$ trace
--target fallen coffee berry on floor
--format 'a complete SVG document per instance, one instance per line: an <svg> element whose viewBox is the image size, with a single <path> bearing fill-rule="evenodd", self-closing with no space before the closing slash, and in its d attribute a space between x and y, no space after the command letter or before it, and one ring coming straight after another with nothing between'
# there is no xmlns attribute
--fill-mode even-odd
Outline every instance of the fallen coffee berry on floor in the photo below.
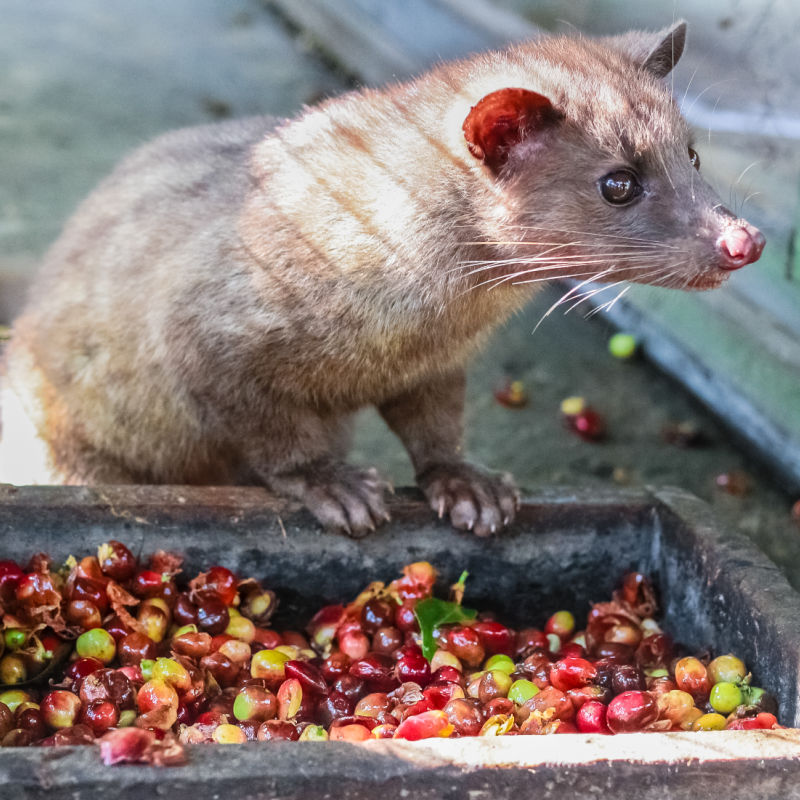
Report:
<svg viewBox="0 0 800 800"><path fill-rule="evenodd" d="M520 408L525 407L528 403L528 394L523 382L519 380L506 379L497 385L494 391L494 396L497 402L502 405L509 408Z"/></svg>
<svg viewBox="0 0 800 800"><path fill-rule="evenodd" d="M636 354L638 347L638 341L634 335L622 332L619 332L611 336L608 343L608 349L611 355L622 360L630 359Z"/></svg>
<svg viewBox="0 0 800 800"><path fill-rule="evenodd" d="M775 698L752 684L746 665L732 653L709 659L682 654L657 623L655 593L645 575L629 573L610 600L593 605L581 630L571 612L558 609L538 627L511 628L491 615L461 605L470 592L466 572L451 589L454 601L433 597L437 571L425 561L411 564L391 583L372 582L353 602L322 607L302 629L277 631L268 626L278 598L251 578L241 578L220 565L183 582L179 557L161 551L141 565L123 544L111 541L91 555L55 570L46 555L36 554L25 569L13 561L0 561L0 600L3 610L0 709L0 742L3 746L99 744L105 763L128 761L162 764L181 763L183 744L281 740L358 742L386 738L414 740L437 737L504 736L532 734L776 728Z"/></svg>
<svg viewBox="0 0 800 800"><path fill-rule="evenodd" d="M604 417L592 407L581 397L574 396L563 399L560 407L563 421L566 427L585 441L594 442L603 440L606 435L606 425Z"/></svg>

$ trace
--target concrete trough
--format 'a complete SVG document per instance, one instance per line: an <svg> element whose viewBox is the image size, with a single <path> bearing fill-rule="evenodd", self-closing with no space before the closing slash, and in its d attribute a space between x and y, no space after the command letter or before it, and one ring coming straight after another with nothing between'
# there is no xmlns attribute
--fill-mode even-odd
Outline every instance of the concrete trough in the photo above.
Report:
<svg viewBox="0 0 800 800"><path fill-rule="evenodd" d="M277 591L282 603L276 626L300 623L322 604L352 599L370 580L390 580L410 561L426 559L439 568L443 588L468 569L466 605L497 610L510 624L541 624L551 611L567 607L583 618L591 602L606 599L623 573L635 568L654 577L661 596L664 628L693 651L736 652L752 670L755 682L777 695L782 723L800 728L800 599L776 568L741 534L719 530L705 505L681 490L541 491L527 499L512 530L489 541L456 532L436 520L414 492L401 492L392 504L393 523L360 542L321 532L308 515L258 489L165 487L0 487L0 557L24 557L41 550L58 559L90 553L100 543L114 537L143 555L165 548L183 553L187 575L218 562ZM549 798L599 796L631 798L697 797L700 792L722 792L727 799L760 797L800 798L800 731L634 734L605 737L583 735L370 743L260 743L191 747L187 766L168 768L102 765L96 748L0 749L0 798L75 798L79 800L172 796L298 799L359 798Z"/></svg>

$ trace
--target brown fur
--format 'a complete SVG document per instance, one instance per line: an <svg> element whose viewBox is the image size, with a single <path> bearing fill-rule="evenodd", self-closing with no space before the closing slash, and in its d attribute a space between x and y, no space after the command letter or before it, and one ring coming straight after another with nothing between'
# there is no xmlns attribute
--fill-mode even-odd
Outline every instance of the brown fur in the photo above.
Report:
<svg viewBox="0 0 800 800"><path fill-rule="evenodd" d="M517 494L508 476L492 476L462 461L463 364L495 327L528 300L534 288L502 280L490 291L479 283L514 271L502 263L468 277L464 261L536 258L558 243L560 254L582 259L594 251L616 278L641 278L641 264L615 261L613 233L680 249L679 281L720 282L714 242L722 224L713 194L687 162L688 129L660 80L663 64L641 66L666 41L665 32L606 42L555 38L442 66L412 82L338 97L283 123L259 118L169 133L130 156L81 206L47 256L30 303L16 325L7 356L5 394L38 436L38 466L23 478L43 482L259 483L303 500L323 522L360 535L385 516L380 477L344 464L352 411L373 404L404 443L433 508L485 536L513 518ZM548 97L559 119L514 143L501 170L471 155L461 126L479 99L505 87L524 87ZM601 201L595 181L622 162L648 173L654 202L620 210ZM0 471L13 476L19 454L8 451L8 418ZM651 247L647 260L672 258L671 251ZM539 277L561 277L565 268L554 265Z"/></svg>

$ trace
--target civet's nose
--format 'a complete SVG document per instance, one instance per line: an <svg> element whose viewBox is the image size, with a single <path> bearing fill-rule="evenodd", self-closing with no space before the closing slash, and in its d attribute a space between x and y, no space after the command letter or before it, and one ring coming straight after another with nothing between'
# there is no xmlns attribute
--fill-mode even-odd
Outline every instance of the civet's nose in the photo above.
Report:
<svg viewBox="0 0 800 800"><path fill-rule="evenodd" d="M757 261L761 255L766 242L764 235L755 227L744 221L739 222L726 229L717 241L717 246L720 252L721 258L720 266L724 269L733 270Z"/></svg>

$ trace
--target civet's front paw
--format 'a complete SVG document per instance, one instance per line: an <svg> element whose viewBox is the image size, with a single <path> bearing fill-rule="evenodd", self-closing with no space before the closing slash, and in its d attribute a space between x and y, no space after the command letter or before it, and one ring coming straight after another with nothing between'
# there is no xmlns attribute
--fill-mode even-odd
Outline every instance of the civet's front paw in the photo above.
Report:
<svg viewBox="0 0 800 800"><path fill-rule="evenodd" d="M492 473L462 462L432 465L417 476L417 483L440 518L448 514L454 527L463 530L469 530L482 537L494 534L512 521L519 506L519 493L509 473Z"/></svg>
<svg viewBox="0 0 800 800"><path fill-rule="evenodd" d="M384 500L386 489L391 490L390 484L382 478L374 468L360 468L338 462L325 461L302 467L290 473L284 473L271 483L278 491L296 498L305 505L323 526L343 532L358 539L375 530L377 526L391 519Z"/></svg>

